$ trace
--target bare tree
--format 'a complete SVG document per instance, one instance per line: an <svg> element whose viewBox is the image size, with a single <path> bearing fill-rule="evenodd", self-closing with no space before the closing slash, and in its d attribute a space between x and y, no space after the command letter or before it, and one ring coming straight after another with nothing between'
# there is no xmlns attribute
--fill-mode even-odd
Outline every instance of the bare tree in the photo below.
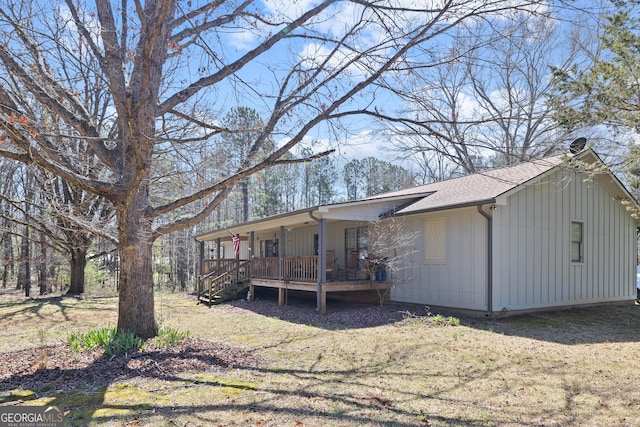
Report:
<svg viewBox="0 0 640 427"><path fill-rule="evenodd" d="M364 197L368 197L387 192L408 188L415 186L415 182L414 177L411 172L398 165L372 157L368 157L361 160L355 159L348 162L343 169L343 180L345 184L347 192L347 199L352 200Z"/></svg>
<svg viewBox="0 0 640 427"><path fill-rule="evenodd" d="M39 215L33 215L34 227L47 236L50 246L65 256L70 266L70 282L66 294L83 294L85 290L85 268L87 264L89 252L95 237L101 236L115 244L114 234L115 234L113 218L114 210L110 202L69 183L58 177L46 173L40 176L40 196ZM44 238L40 244L44 246Z"/></svg>
<svg viewBox="0 0 640 427"><path fill-rule="evenodd" d="M8 197L8 193L0 194L0 201L8 207L1 215L3 220L21 226L23 230L18 237L22 239L20 260L23 270L27 269L32 260L38 262L38 276L41 291L47 275L46 252L48 247L65 257L70 267L70 273L68 294L83 294L85 285L84 276L89 251L94 238L99 235L113 242L113 207L108 201L76 187L57 177L42 170L27 168L28 172L21 186L14 194L22 194L22 197ZM38 257L29 255L32 251L28 245L36 245L40 247ZM23 289L27 279L26 273L21 276L19 286Z"/></svg>
<svg viewBox="0 0 640 427"><path fill-rule="evenodd" d="M34 181L28 167L23 169L21 182L23 191L24 191L20 209L22 215L21 226L22 230L19 237L20 241L18 264L18 278L16 288L24 290L25 297L30 297L31 283L32 246L31 237L31 204L29 200L33 199L35 192L34 185Z"/></svg>
<svg viewBox="0 0 640 427"><path fill-rule="evenodd" d="M506 15L501 22L481 21L469 31L456 33L448 54L450 59L439 67L409 70L409 77L395 86L395 90L405 101L404 119L394 124L388 132L393 135L394 146L401 157L411 159L425 169L425 180L438 180L481 171L489 167L508 165L548 155L565 143L569 133L553 120L554 108L547 100L552 91L551 78L551 66L559 64L567 64L575 59L584 29L575 24L567 31L567 24L546 12L539 15L523 14Z"/></svg>
<svg viewBox="0 0 640 427"><path fill-rule="evenodd" d="M15 207L6 201L15 199L18 188L18 179L21 175L17 172L19 169L19 164L10 160L0 159L0 175L2 178L0 188L0 216L1 218L0 227L2 258L2 287L6 289L8 281L13 278L15 270L14 238L17 234L17 224L11 219L16 211Z"/></svg>
<svg viewBox="0 0 640 427"><path fill-rule="evenodd" d="M398 273L403 272L406 281L412 267L409 261L418 250L415 243L420 233L415 231L407 231L403 218L390 217L371 222L368 228L368 257L366 261L366 266L369 271L370 280L387 280L391 283L389 287L376 289L381 307L387 298L392 287L401 286L403 282ZM383 272L383 278L379 274Z"/></svg>
<svg viewBox="0 0 640 427"><path fill-rule="evenodd" d="M0 155L49 171L76 186L111 201L115 210L120 261L118 328L147 338L156 334L152 272L152 242L160 236L194 225L214 211L239 181L268 167L282 163L282 156L324 124L328 133L339 119L371 112L382 81L417 63L441 59L420 57L415 49L426 44L434 45L456 27L484 16L488 20L517 9L527 14L535 0L469 2L465 0L447 0L437 5L408 6L402 3L322 0L315 3L295 2L283 7L252 1L196 1L184 3L176 0L117 1L97 0L90 2L66 0L63 5L46 1L20 2L2 0L0 7L0 141ZM169 200L162 198L162 184L169 178L157 175L156 163L162 159L179 163L195 145L225 131L217 118L230 97L236 105L260 104L265 125L255 137L242 165L229 175L218 174L212 181L202 182L198 190ZM278 150L262 158L262 146L270 138L282 140ZM101 165L97 176L87 175L86 158L96 157ZM182 208L191 204L202 206L194 215L184 216ZM234 43L229 33L246 35L245 44ZM79 140L85 145L84 154L74 149ZM199 203L209 197L209 204Z"/></svg>

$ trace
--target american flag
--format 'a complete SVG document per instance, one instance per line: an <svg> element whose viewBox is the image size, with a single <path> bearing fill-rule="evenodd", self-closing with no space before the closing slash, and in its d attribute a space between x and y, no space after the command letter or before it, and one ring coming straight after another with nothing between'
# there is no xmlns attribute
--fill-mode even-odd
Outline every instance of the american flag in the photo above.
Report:
<svg viewBox="0 0 640 427"><path fill-rule="evenodd" d="M240 244L241 240L240 239L236 234L232 234L233 247L234 251L236 257L239 256L240 250Z"/></svg>

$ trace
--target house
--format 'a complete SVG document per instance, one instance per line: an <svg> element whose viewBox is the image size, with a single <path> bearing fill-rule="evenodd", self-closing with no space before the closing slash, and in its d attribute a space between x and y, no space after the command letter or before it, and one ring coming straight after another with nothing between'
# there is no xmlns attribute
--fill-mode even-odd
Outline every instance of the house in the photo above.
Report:
<svg viewBox="0 0 640 427"><path fill-rule="evenodd" d="M635 276L637 257L636 239L638 203L590 148L575 154L565 154L349 202L313 207L233 226L232 231L241 237L239 258L246 261L242 268L244 277L251 287L262 286L278 288L281 304L288 288L316 292L319 311L325 312L327 293L361 290L389 290L390 300L474 311L491 316L496 312L517 312L546 308L629 301L636 297ZM371 276L365 267L368 259L367 234L371 224L383 217L395 218L416 237L405 243L415 248L405 261L410 267L391 272L386 278ZM207 243L215 256L203 262L203 277L221 276L220 267L233 265L229 231L222 229L196 236L204 254ZM357 254L357 265L351 278L345 275L351 255ZM601 167L594 173L586 173L577 163ZM202 281L200 291L205 294L207 281Z"/></svg>

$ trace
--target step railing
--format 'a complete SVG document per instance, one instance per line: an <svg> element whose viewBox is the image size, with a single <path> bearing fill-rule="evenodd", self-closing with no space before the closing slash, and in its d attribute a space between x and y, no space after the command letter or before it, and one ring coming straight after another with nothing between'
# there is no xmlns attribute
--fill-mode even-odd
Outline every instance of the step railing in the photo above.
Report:
<svg viewBox="0 0 640 427"><path fill-rule="evenodd" d="M236 266L237 260L234 258L221 258L219 259L214 258L210 259L202 259L202 274L205 275L211 273L216 272L222 269L232 268ZM239 260L242 262L245 260Z"/></svg>
<svg viewBox="0 0 640 427"><path fill-rule="evenodd" d="M234 287L247 281L250 261L244 261L237 265L227 264L215 271L201 277L198 282L198 300L205 299L211 303L215 297L220 295Z"/></svg>

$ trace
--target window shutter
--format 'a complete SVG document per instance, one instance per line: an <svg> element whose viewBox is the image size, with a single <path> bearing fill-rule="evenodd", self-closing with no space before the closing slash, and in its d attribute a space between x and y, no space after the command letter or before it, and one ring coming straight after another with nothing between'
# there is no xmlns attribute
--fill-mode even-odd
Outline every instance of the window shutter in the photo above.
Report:
<svg viewBox="0 0 640 427"><path fill-rule="evenodd" d="M428 220L426 221L425 232L425 261L443 261L446 259L445 255L446 251L445 228L445 218L437 218L439 219Z"/></svg>

